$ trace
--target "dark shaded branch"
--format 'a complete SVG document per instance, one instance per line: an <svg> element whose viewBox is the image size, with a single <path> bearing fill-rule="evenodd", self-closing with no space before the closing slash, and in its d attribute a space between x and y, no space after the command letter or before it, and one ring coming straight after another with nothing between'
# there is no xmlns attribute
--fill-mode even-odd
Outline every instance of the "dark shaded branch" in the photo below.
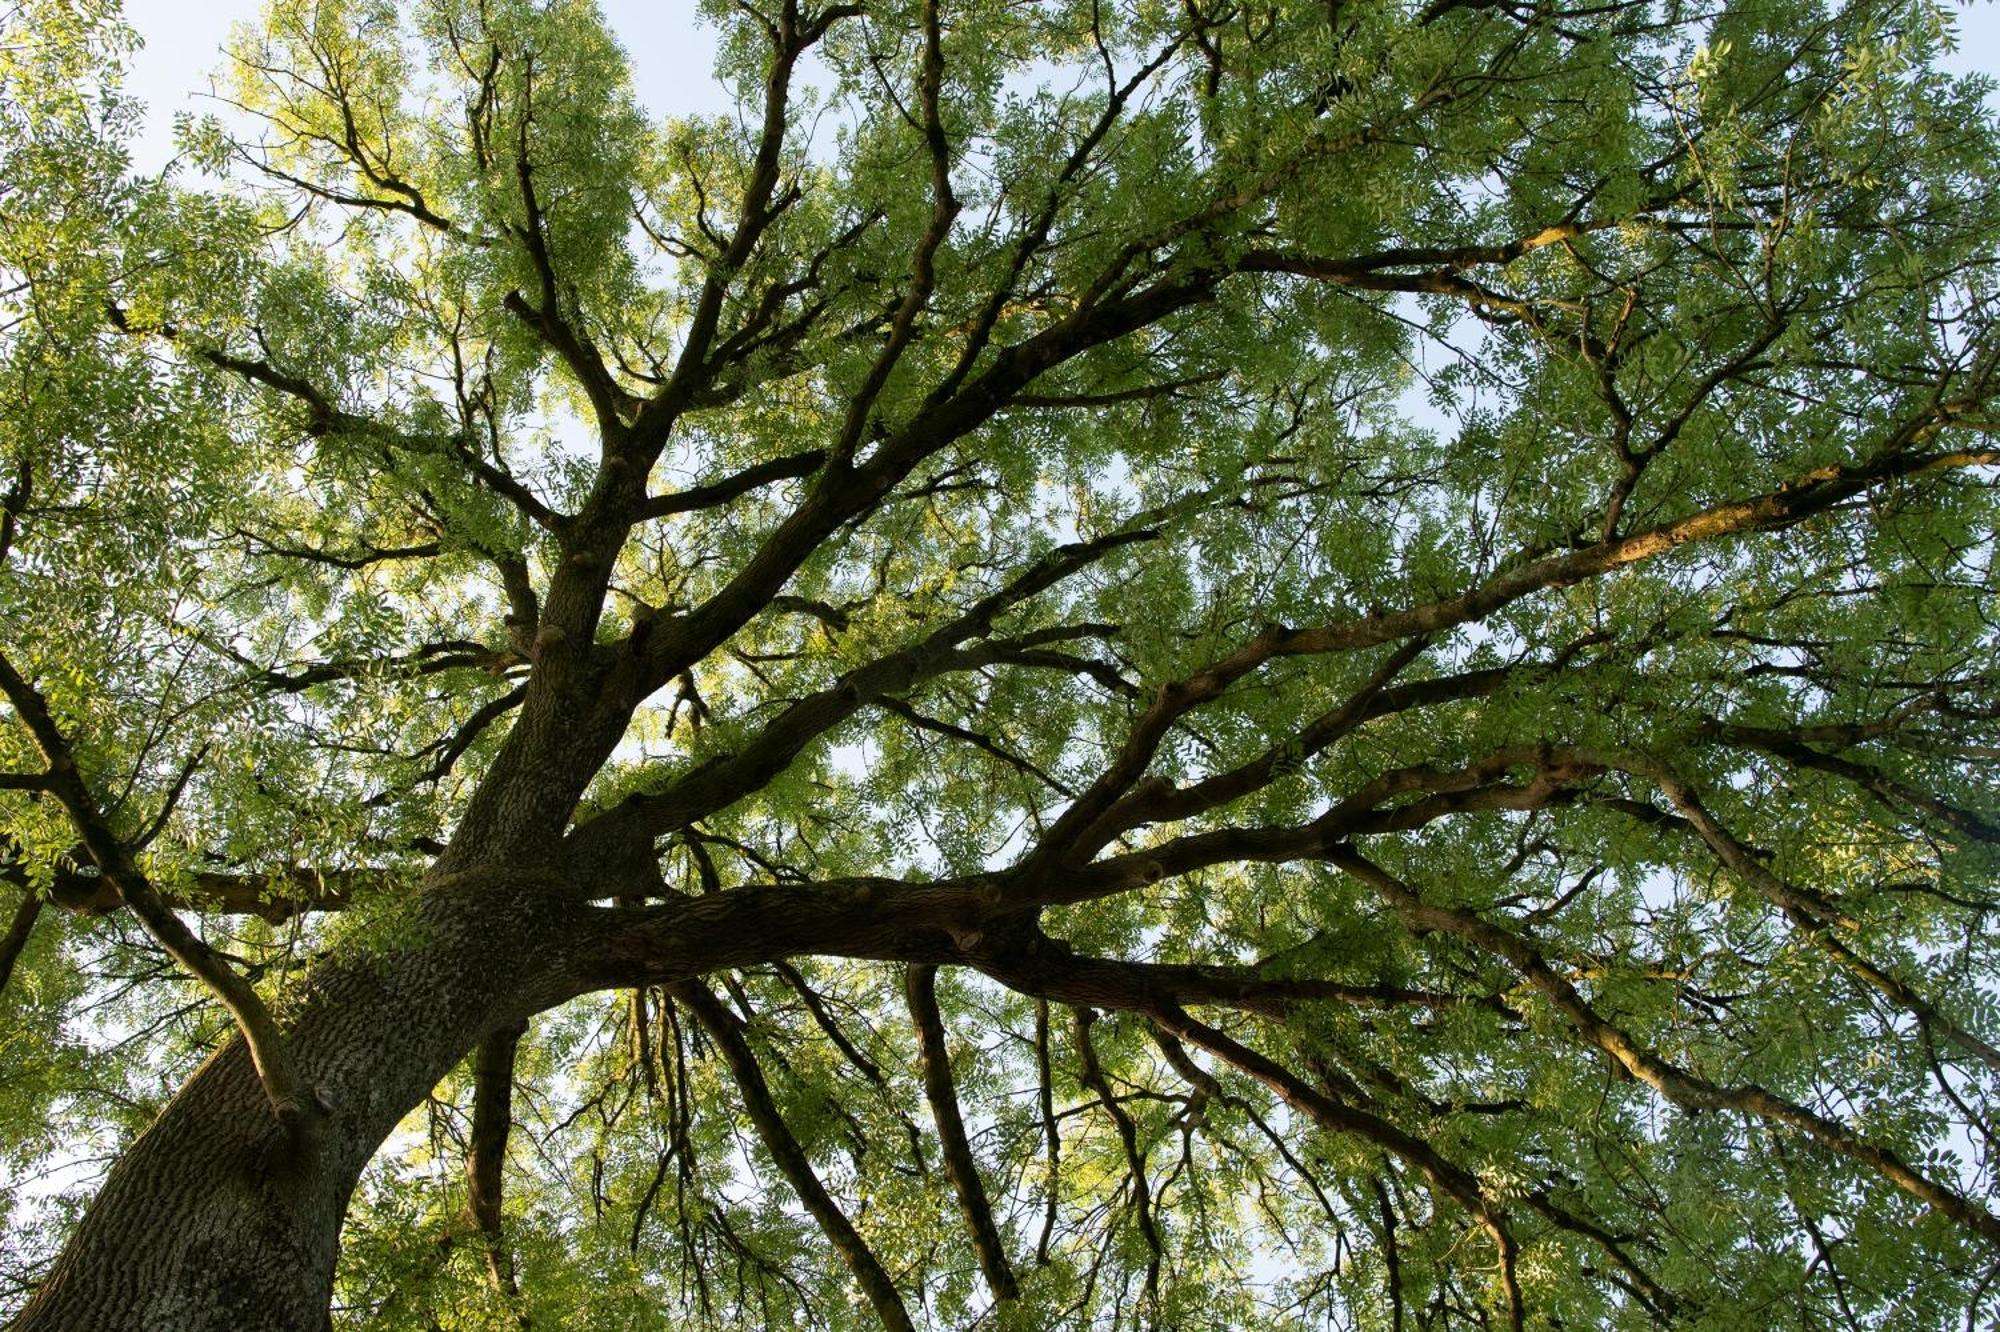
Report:
<svg viewBox="0 0 2000 1332"><path fill-rule="evenodd" d="M1172 396L1183 390L1218 382L1226 377L1228 371L1214 371L1182 379L1146 385L1130 389L1097 393L1063 394L1018 394L1007 404L1011 408L1086 408L1092 409L1138 401L1149 401Z"/></svg>
<svg viewBox="0 0 2000 1332"><path fill-rule="evenodd" d="M430 558L440 555L443 548L440 542L434 541L399 547L366 547L347 554L313 547L284 545L239 527L235 534L254 547L256 553L270 557L292 559L347 570L358 570L379 563Z"/></svg>
<svg viewBox="0 0 2000 1332"><path fill-rule="evenodd" d="M782 959L772 964L777 974L800 998L817 1025L854 1068L877 1087L886 1085L884 1076L879 1066L855 1046L828 1009L823 997L807 983L798 970Z"/></svg>
<svg viewBox="0 0 2000 1332"><path fill-rule="evenodd" d="M945 1169L973 1242L983 1276L996 1299L1006 1301L1019 1299L1019 1288L985 1191L958 1106L944 1030L935 992L936 967L928 964L913 964L905 969L905 994L916 1032L923 1085L937 1127Z"/></svg>
<svg viewBox="0 0 2000 1332"><path fill-rule="evenodd" d="M4 562L12 550L17 536L19 518L25 512L32 497L34 480L32 463L24 451L19 460L14 480L7 491L0 495L0 562Z"/></svg>
<svg viewBox="0 0 2000 1332"><path fill-rule="evenodd" d="M414 678L460 669L474 669L491 672L508 664L505 655L479 643L466 640L449 640L423 645L397 656L319 661L291 670L275 667L261 670L250 678L250 683L272 692L295 693L317 685L372 677L389 678Z"/></svg>
<svg viewBox="0 0 2000 1332"><path fill-rule="evenodd" d="M804 1150L784 1120L772 1096L756 1056L738 1028L738 1021L699 980L688 980L669 987L670 994L693 1014L725 1060L743 1098L743 1107L785 1179L841 1257L885 1328L893 1332L913 1332L913 1324L890 1276L820 1180Z"/></svg>
<svg viewBox="0 0 2000 1332"><path fill-rule="evenodd" d="M0 652L0 689L37 743L49 765L49 793L62 805L89 856L157 942L215 995L231 1015L244 1038L273 1112L297 1147L304 1147L324 1110L293 1064L272 1014L249 981L236 973L225 959L185 926L134 862L130 849L112 833L78 768L69 743L56 724L43 697Z"/></svg>
<svg viewBox="0 0 2000 1332"><path fill-rule="evenodd" d="M640 510L640 519L647 520L718 506L773 481L808 476L821 466L826 456L824 451L815 449L771 459L744 469L728 477L673 493L649 497Z"/></svg>
<svg viewBox="0 0 2000 1332"><path fill-rule="evenodd" d="M1404 1317L1400 1249L1396 1236L1397 1222L1386 1188L1379 1176L1371 1181L1382 1223L1385 1264L1385 1282L1392 1310L1392 1332L1401 1332Z"/></svg>
<svg viewBox="0 0 2000 1332"><path fill-rule="evenodd" d="M988 735L924 714L904 700L891 696L880 699L879 705L885 710L909 723L913 727L966 744L987 754L1019 772L1035 778L1047 786L1065 795L1075 794L1069 787L1029 760L1008 749Z"/></svg>
<svg viewBox="0 0 2000 1332"><path fill-rule="evenodd" d="M621 387L581 323L563 308L568 291L548 242L548 224L536 180L529 135L534 121L534 67L532 55L523 55L518 133L515 154L515 176L524 222L510 227L526 252L539 286L539 305L515 291L508 292L502 302L505 309L538 334L569 370L591 404L600 436L609 445L623 439L625 418L637 410L640 400Z"/></svg>
<svg viewBox="0 0 2000 1332"><path fill-rule="evenodd" d="M1960 834L1982 842L2000 845L2000 826L1981 815L1901 782L1871 765L1814 748L1803 739L1807 729L1787 730L1732 724L1716 724L1706 729L1724 743L1750 747L1773 755L1797 766L1836 775L1867 791L1892 808L1900 805L1919 810ZM1864 738L1893 732L1893 725L1885 729L1866 727L1811 729L1843 731Z"/></svg>
<svg viewBox="0 0 2000 1332"><path fill-rule="evenodd" d="M1555 1203L1546 1191L1541 1191L1527 1195L1526 1202L1557 1227L1588 1239L1607 1255L1631 1283L1630 1289L1654 1318L1664 1323L1673 1320L1680 1311L1680 1302L1632 1257L1626 1243L1600 1226Z"/></svg>
<svg viewBox="0 0 2000 1332"><path fill-rule="evenodd" d="M437 757L427 769L413 780L412 785L441 780L450 773L460 757L496 722L520 706L526 697L527 687L522 685L483 704L447 739L437 747ZM386 792L374 798L371 803L386 803L393 793Z"/></svg>
<svg viewBox="0 0 2000 1332"><path fill-rule="evenodd" d="M803 26L796 0L782 0L776 23L767 25L773 53L764 86L763 113L756 153L744 185L736 225L705 274L674 369L667 382L641 410L634 434L634 445L648 458L655 456L682 412L694 403L716 374L714 351L720 319L731 284L752 257L765 233L797 196L777 193L784 147L789 124L789 91L798 62L827 32L834 23L863 13L855 4L832 4ZM664 674L669 678L692 662L681 662Z"/></svg>
<svg viewBox="0 0 2000 1332"><path fill-rule="evenodd" d="M23 898L15 911L5 936L0 938L0 994L4 994L17 960L27 944L43 904L41 898L32 887L23 885Z"/></svg>
<svg viewBox="0 0 2000 1332"><path fill-rule="evenodd" d="M968 669L989 663L992 653L1030 648L1084 631L1058 630L961 649L959 645L990 632L999 616L1126 545L1155 539L1155 528L1136 526L1094 540L1057 546L1006 585L979 600L924 639L844 673L836 682L791 704L735 753L721 756L656 793L633 796L579 828L575 836L586 845L642 836L649 839L685 826L761 788L818 737L861 710L940 671Z"/></svg>
<svg viewBox="0 0 2000 1332"><path fill-rule="evenodd" d="M1036 1061L1038 1106L1048 1165L1043 1224L1036 1248L1037 1263L1046 1267L1050 1257L1050 1245L1058 1215L1061 1156L1061 1137L1054 1113L1050 1018L1050 1007L1047 999L1037 998L1035 1008L1034 1052Z"/></svg>
<svg viewBox="0 0 2000 1332"><path fill-rule="evenodd" d="M473 1062L474 1094L471 1133L465 1160L469 1216L481 1239L489 1279L497 1293L510 1303L518 1303L520 1296L511 1252L506 1243L503 1226L503 1199L505 1160L513 1122L511 1111L516 1055L527 1024L518 1022L488 1035L477 1045ZM517 1309L515 1317L518 1326L528 1328L528 1316Z"/></svg>
<svg viewBox="0 0 2000 1332"><path fill-rule="evenodd" d="M1002 930L968 952L969 962L1010 987L1076 1006L1090 1006L1127 1011L1146 1011L1162 1005L1222 1006L1279 1018L1306 1003L1333 1003L1364 1008L1416 1008L1437 1011L1473 1006L1507 1012L1495 998L1408 989L1389 985L1360 985L1309 977L1266 976L1251 967L1196 964L1162 964L1076 955L1066 943L1036 932L1017 934Z"/></svg>
<svg viewBox="0 0 2000 1332"><path fill-rule="evenodd" d="M1576 786L1603 771L1543 746L1507 746L1461 768L1445 771L1426 765L1390 770L1343 798L1311 823L1270 827L1229 827L1189 834L1137 850L1070 867L1045 868L1028 859L993 880L993 889L1024 905L1068 904L1114 895L1212 865L1233 862L1277 863L1314 857L1351 836L1414 829L1451 815L1476 811L1541 809L1576 799ZM1525 784L1505 781L1508 772L1526 768L1532 776Z"/></svg>

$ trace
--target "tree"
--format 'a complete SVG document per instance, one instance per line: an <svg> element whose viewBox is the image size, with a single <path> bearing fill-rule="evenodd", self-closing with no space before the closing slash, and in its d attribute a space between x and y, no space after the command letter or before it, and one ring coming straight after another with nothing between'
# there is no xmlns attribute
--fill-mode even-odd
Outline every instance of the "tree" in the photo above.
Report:
<svg viewBox="0 0 2000 1332"><path fill-rule="evenodd" d="M1996 141L1986 82L1939 72L1952 14L1929 0L1259 5L750 0L707 8L740 115L654 122L638 110L619 47L584 0L277 0L234 52L226 117L184 122L180 168L133 174L116 66L129 41L107 0L16 0L0 20L0 356L0 831L13 924L0 948L0 1090L17 1329L540 1326L1938 1327L1990 1317L1995 1283L1996 913ZM87 1207L35 1175L115 1156Z"/></svg>

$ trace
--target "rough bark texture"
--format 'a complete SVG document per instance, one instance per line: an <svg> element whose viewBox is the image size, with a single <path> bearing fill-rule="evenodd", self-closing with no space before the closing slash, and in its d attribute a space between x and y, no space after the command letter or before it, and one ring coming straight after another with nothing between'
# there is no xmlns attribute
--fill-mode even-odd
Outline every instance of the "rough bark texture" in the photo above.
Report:
<svg viewBox="0 0 2000 1332"><path fill-rule="evenodd" d="M406 918L381 924L416 944L367 952L354 945L320 971L299 1003L287 1037L299 1065L330 1109L310 1157L290 1155L239 1037L212 1058L116 1165L58 1264L16 1324L18 1332L158 1332L324 1332L342 1219L360 1171L393 1127L481 1037L563 997L548 988L562 937L543 878L497 875L486 881L435 881Z"/></svg>
<svg viewBox="0 0 2000 1332"><path fill-rule="evenodd" d="M512 1102L515 1060L527 1024L519 1023L500 1028L482 1039L474 1055L474 1100L470 1138L466 1155L468 1210L484 1250L489 1279L497 1292L508 1300L519 1298L512 1257L505 1240L503 1211L505 1162L512 1125ZM516 1320L524 1328L529 1322L523 1313Z"/></svg>

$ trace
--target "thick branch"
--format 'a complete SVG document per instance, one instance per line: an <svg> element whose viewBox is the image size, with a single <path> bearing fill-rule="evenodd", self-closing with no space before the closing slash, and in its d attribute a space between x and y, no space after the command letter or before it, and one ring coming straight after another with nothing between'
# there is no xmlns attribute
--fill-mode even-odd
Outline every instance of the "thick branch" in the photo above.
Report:
<svg viewBox="0 0 2000 1332"><path fill-rule="evenodd" d="M17 960L27 944L42 906L42 900L32 887L24 886L22 901L16 909L5 936L0 938L0 994L4 994Z"/></svg>
<svg viewBox="0 0 2000 1332"><path fill-rule="evenodd" d="M155 884L155 892L168 908L206 913L257 916L276 924L303 913L346 910L352 903L354 894L389 880L392 876L368 870L318 872L301 868L276 875L194 872L179 888L163 889ZM59 908L81 915L103 915L124 904L114 883L104 873L64 867L58 869L49 888L49 900Z"/></svg>
<svg viewBox="0 0 2000 1332"><path fill-rule="evenodd" d="M516 1055L527 1026L523 1023L502 1028L482 1040L474 1053L474 1095L471 1134L466 1157L469 1216L481 1237L489 1278L497 1293L510 1302L519 1301L519 1292L511 1253L506 1244L503 1227L504 1168L512 1123L511 1109ZM517 1325L525 1328L530 1324L526 1314L516 1312Z"/></svg>

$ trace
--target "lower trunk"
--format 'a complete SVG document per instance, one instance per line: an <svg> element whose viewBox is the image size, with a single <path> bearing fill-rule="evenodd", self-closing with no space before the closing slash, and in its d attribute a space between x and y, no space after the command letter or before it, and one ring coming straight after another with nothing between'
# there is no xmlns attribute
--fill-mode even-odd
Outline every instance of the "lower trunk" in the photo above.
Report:
<svg viewBox="0 0 2000 1332"><path fill-rule="evenodd" d="M287 1044L329 1111L309 1149L294 1151L274 1120L241 1040L234 1040L204 1065L115 1166L54 1269L14 1327L16 1332L325 1332L342 1218L360 1172L390 1131L485 1033L568 997L560 976L561 920L546 879L463 875L431 884L411 905L358 928L316 970L293 1008Z"/></svg>

